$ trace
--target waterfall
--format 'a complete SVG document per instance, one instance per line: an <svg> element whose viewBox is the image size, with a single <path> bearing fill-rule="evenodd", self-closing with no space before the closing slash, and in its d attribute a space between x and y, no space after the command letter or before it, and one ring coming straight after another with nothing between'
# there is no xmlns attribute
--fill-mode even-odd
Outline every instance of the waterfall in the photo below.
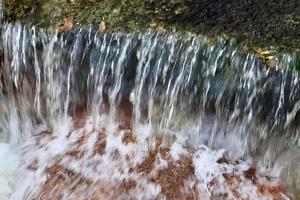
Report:
<svg viewBox="0 0 300 200"><path fill-rule="evenodd" d="M17 24L4 24L1 31L0 106L0 141L7 142L15 147L21 146L31 137L45 131L52 132L57 125L80 117L83 111L92 117L92 121L95 127L102 116L106 116L119 125L138 132L142 125L149 127L151 131L164 136L172 131L189 139L184 143L191 149L203 144L213 149L228 149L229 157L233 159L246 159L261 160L263 165L269 167L280 166L291 169L284 162L290 162L285 156L299 151L300 142L299 137L300 83L299 74L292 69L295 61L290 55L284 55L279 63L279 69L268 68L255 54L243 52L233 40L225 40L220 37L214 42L205 36L181 35L177 33L162 33L154 31L131 33L100 33L90 26L82 29L73 28L70 32L61 33L51 30L45 30ZM295 166L300 157L296 156L291 163Z"/></svg>
<svg viewBox="0 0 300 200"><path fill-rule="evenodd" d="M0 3L0 23L2 24L4 13L3 15L4 10L4 7L3 0L1 0Z"/></svg>

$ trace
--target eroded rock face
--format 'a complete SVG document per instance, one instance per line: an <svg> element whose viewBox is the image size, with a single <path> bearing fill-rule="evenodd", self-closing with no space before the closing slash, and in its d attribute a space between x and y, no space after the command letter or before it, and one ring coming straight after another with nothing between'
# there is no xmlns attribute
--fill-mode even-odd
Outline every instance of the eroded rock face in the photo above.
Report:
<svg viewBox="0 0 300 200"><path fill-rule="evenodd" d="M285 192L285 188L280 179L264 175L250 165L243 161L233 161L225 158L223 150L212 150L206 146L202 145L193 150L185 147L179 137L162 137L158 134L151 133L150 129L132 130L124 129L115 125L112 121L103 118L96 129L87 117L86 123L79 127L74 121L67 129L51 133L36 135L24 147L22 165L19 173L17 186L12 198L19 199L129 199L228 199L289 199Z"/></svg>

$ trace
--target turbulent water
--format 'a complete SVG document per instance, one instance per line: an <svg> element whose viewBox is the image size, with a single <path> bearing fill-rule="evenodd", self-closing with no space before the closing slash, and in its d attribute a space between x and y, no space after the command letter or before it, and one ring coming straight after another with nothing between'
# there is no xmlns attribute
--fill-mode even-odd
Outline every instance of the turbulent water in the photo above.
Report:
<svg viewBox="0 0 300 200"><path fill-rule="evenodd" d="M299 137L300 75L291 68L295 62L288 54L279 60L278 69L267 68L256 55L243 53L234 41L218 38L214 42L203 36L182 36L175 33L161 33L152 31L128 34L122 33L99 33L91 27L80 29L75 28L65 33L41 30L35 27L29 28L19 24L6 24L1 28L0 109L0 142L0 162L5 156L12 161L7 163L10 172L6 174L4 162L0 164L0 185L7 185L7 190L3 192L4 196L15 192L12 198L21 199L18 188L13 188L19 161L18 156L31 138L46 132L67 132L68 121L88 116L96 128L104 115L120 126L132 130L137 133L142 132L140 127L147 127L148 131L164 136L174 132L178 137L183 135L182 145L190 149L198 149L202 144L214 149L228 149L227 157L234 160L240 159L254 163L256 168L267 170L274 176L282 176L291 195L299 191L300 143ZM64 145L60 139L51 149L60 150ZM2 151L11 152L2 156Z"/></svg>

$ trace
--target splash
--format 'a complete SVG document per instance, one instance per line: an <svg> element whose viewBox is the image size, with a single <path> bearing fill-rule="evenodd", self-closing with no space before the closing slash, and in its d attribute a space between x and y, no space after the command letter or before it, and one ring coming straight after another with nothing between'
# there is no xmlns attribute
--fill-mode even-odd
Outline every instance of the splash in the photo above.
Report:
<svg viewBox="0 0 300 200"><path fill-rule="evenodd" d="M10 144L0 143L0 198L4 200L9 199L9 197L13 192L16 189L14 188L15 182L15 178L18 165L19 161L19 159L9 145Z"/></svg>
<svg viewBox="0 0 300 200"><path fill-rule="evenodd" d="M173 134L165 135L155 134L146 126L141 126L135 134L129 129L124 129L115 125L114 121L102 115L99 120L97 130L93 125L93 121L90 117L82 127L70 127L64 131L49 133L43 133L36 136L26 144L22 152L22 165L16 188L18 189L12 194L12 199L166 199L216 199L220 198L231 199L289 199L282 184L281 180L258 172L246 162L241 160L235 162L225 159L225 150L218 150L214 151L202 144L196 149L192 150L184 146L185 135Z"/></svg>

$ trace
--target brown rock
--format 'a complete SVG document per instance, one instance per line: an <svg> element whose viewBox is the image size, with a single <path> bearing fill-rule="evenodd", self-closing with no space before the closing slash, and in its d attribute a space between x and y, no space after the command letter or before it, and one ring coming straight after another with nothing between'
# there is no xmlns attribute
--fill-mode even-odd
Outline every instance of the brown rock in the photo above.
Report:
<svg viewBox="0 0 300 200"><path fill-rule="evenodd" d="M274 59L269 59L268 61L267 59L266 65L270 68L277 68L278 66L278 60Z"/></svg>
<svg viewBox="0 0 300 200"><path fill-rule="evenodd" d="M159 150L159 152L162 158L166 160L169 160L171 155L170 152L170 148L162 147L160 147Z"/></svg>
<svg viewBox="0 0 300 200"><path fill-rule="evenodd" d="M99 132L97 138L97 140L94 147L93 156L97 154L102 155L105 153L105 150L107 142L106 143L107 135L103 132Z"/></svg>
<svg viewBox="0 0 300 200"><path fill-rule="evenodd" d="M101 32L105 32L107 29L106 23L103 21L101 21L99 25L99 31Z"/></svg>
<svg viewBox="0 0 300 200"><path fill-rule="evenodd" d="M162 193L166 195L168 200L169 199L192 199L194 198L189 195L194 194L195 194L195 200L196 198L196 193L195 191L193 192L194 187L188 188L184 188L184 184L188 179L188 178L194 174L194 168L192 163L192 159L189 157L184 157L182 158L176 162L169 162L168 167L165 168L159 171L158 172L156 179L155 177L155 182L159 184L161 188Z"/></svg>
<svg viewBox="0 0 300 200"><path fill-rule="evenodd" d="M244 171L244 174L245 178L249 179L250 180L254 183L257 181L256 173L256 169L254 168L249 168L248 170Z"/></svg>
<svg viewBox="0 0 300 200"><path fill-rule="evenodd" d="M131 131L126 131L123 136L122 138L122 142L127 145L127 144L131 143L135 143L136 139Z"/></svg>
<svg viewBox="0 0 300 200"><path fill-rule="evenodd" d="M132 179L130 179L123 181L123 183L121 184L121 188L125 190L125 192L127 192L136 187L136 181Z"/></svg>
<svg viewBox="0 0 300 200"><path fill-rule="evenodd" d="M58 31L61 32L69 31L73 26L73 22L69 19L65 19L63 23L61 24L60 25Z"/></svg>

